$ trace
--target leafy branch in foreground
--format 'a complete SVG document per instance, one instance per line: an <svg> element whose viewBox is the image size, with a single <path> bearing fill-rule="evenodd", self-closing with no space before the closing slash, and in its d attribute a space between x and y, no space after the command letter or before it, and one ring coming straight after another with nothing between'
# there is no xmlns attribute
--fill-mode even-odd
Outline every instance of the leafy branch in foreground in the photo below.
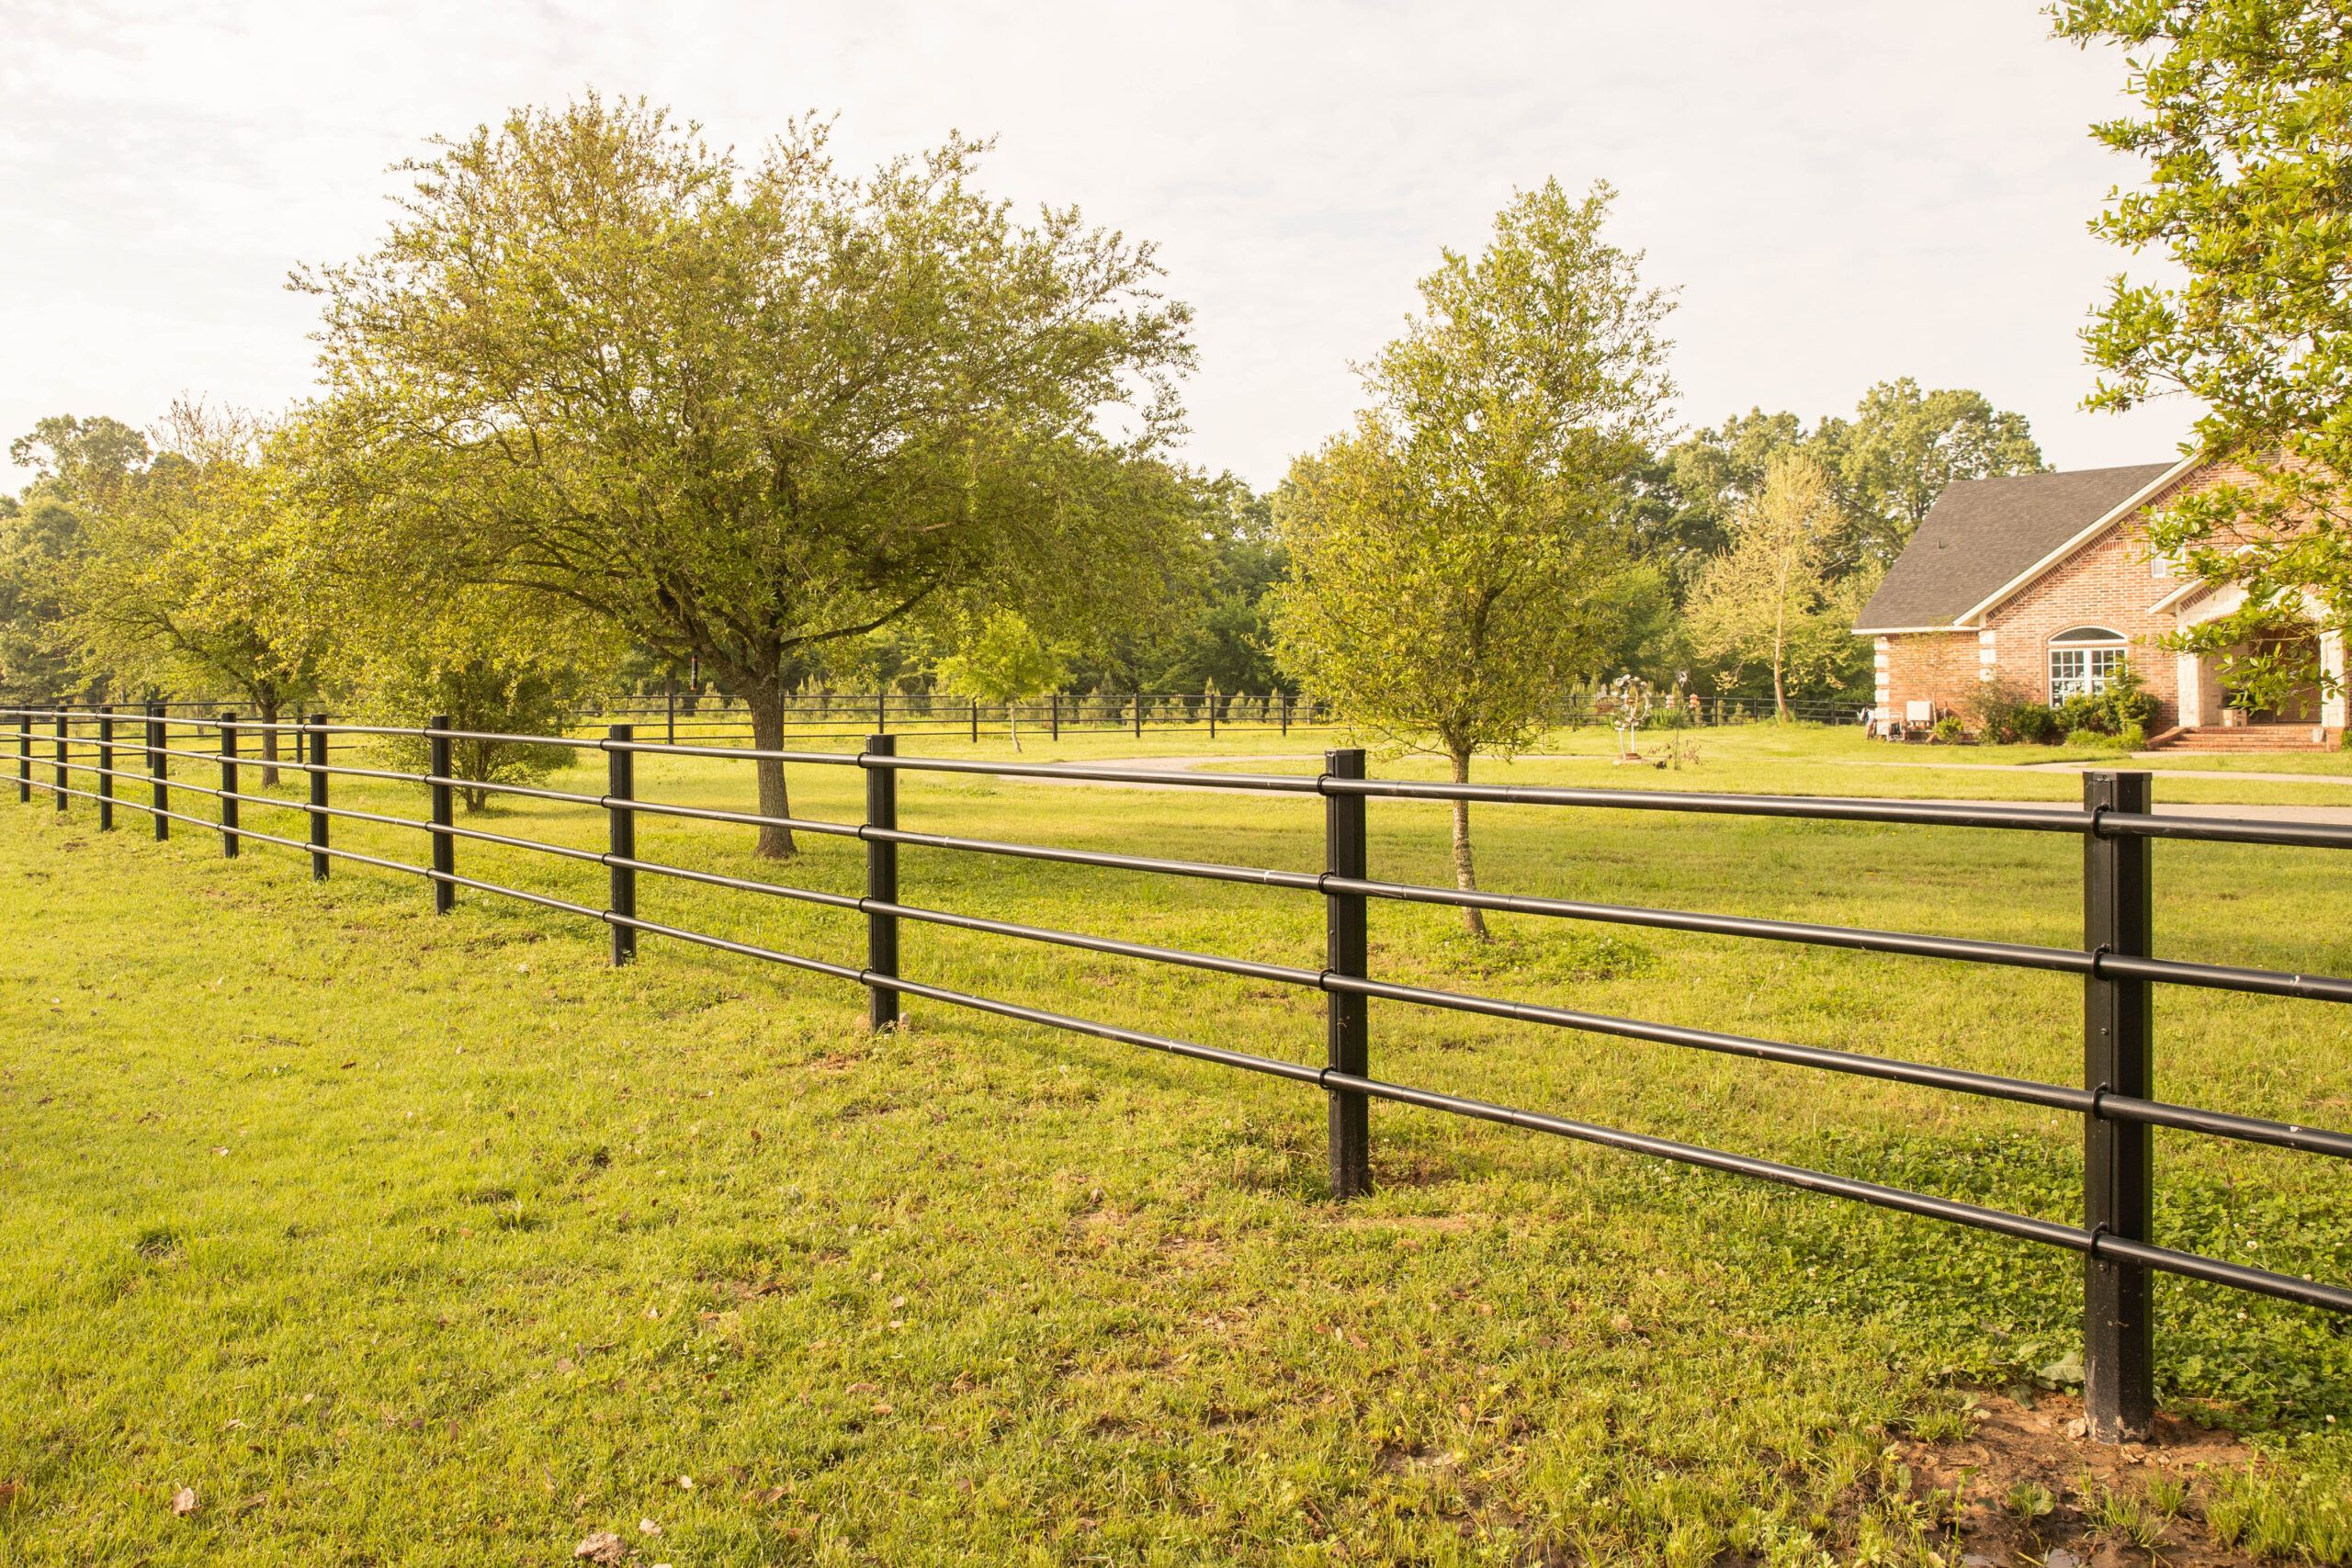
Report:
<svg viewBox="0 0 2352 1568"><path fill-rule="evenodd" d="M2199 454L2233 466L2152 517L2151 547L2212 590L2239 592L2233 609L2166 639L2177 649L2224 658L2223 677L2256 706L2278 706L2299 687L2343 688L2340 676L2321 667L2312 636L2352 626L2352 17L2340 7L2180 0L2070 0L2055 8L2057 35L2083 45L2109 42L2132 50L2130 88L2146 113L2094 126L2098 141L2147 163L2146 188L2115 192L2093 231L2134 252L2154 247L2187 274L2180 286L2116 280L2083 336L2101 375L2087 406L2122 411L2165 394L2188 394L2208 409L2194 432Z"/></svg>

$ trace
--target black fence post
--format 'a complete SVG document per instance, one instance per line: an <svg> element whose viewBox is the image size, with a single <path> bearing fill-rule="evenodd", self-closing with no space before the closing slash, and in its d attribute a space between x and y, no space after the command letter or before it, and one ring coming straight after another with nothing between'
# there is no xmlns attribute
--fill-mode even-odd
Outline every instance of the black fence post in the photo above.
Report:
<svg viewBox="0 0 2352 1568"><path fill-rule="evenodd" d="M2085 1412L2090 1438L2107 1443L2143 1440L2151 1428L2154 1401L2151 1272L2143 1266L2102 1258L2095 1251L2085 1262ZM2096 828L2101 811L2145 815L2153 808L2152 773L2092 772L2083 775L2084 805L2092 820L2085 837L2085 951L2149 956L2153 954L2152 842L2143 836L2102 836ZM2104 978L2094 970L2085 984L2085 1086L2092 1091L2153 1098L2153 987L2149 980ZM2085 1122L2086 1226L2095 1233L2144 1242L2152 1239L2153 1193L2152 1130L2147 1124L2104 1118L2094 1111Z"/></svg>
<svg viewBox="0 0 2352 1568"><path fill-rule="evenodd" d="M637 918L635 868L616 863L637 858L634 832L634 813L625 803L634 800L634 752L629 750L607 748L608 783L607 790L609 868L608 906L611 913L629 921ZM611 931L611 962L617 967L634 961L637 931L633 926L609 921ZM608 727L607 741L628 743L634 741L634 725L620 724Z"/></svg>
<svg viewBox="0 0 2352 1568"><path fill-rule="evenodd" d="M979 737L979 699L976 697L971 701L970 716L970 741L976 744Z"/></svg>
<svg viewBox="0 0 2352 1568"><path fill-rule="evenodd" d="M151 811L154 840L163 842L169 838L168 738L167 711L162 704L149 705L146 724L151 779Z"/></svg>
<svg viewBox="0 0 2352 1568"><path fill-rule="evenodd" d="M1054 742L1058 743L1060 722L1060 715L1058 692L1050 694L1051 706L1050 710L1051 738Z"/></svg>
<svg viewBox="0 0 2352 1568"><path fill-rule="evenodd" d="M1290 724L1291 698L1289 694L1283 693L1280 698L1280 714L1281 734L1286 738Z"/></svg>
<svg viewBox="0 0 2352 1568"><path fill-rule="evenodd" d="M429 786L431 797L433 890L435 913L447 914L455 908L457 888L449 878L454 876L454 835L446 830L454 825L452 787L445 782L433 782ZM429 773L435 781L446 781L450 775L451 751L449 737L445 733L450 727L449 716L440 715L429 719Z"/></svg>
<svg viewBox="0 0 2352 1568"><path fill-rule="evenodd" d="M876 733L887 733L887 687L876 694Z"/></svg>
<svg viewBox="0 0 2352 1568"><path fill-rule="evenodd" d="M899 928L896 915L867 909L867 968L869 975L895 978L899 973ZM899 901L897 843L869 838L865 840L867 900L893 905ZM897 769L865 766L865 825L893 831L898 828L896 792ZM895 1028L900 1021L900 992L869 981L869 1025L876 1032ZM896 755L894 736L869 736L865 746L869 754L889 757Z"/></svg>
<svg viewBox="0 0 2352 1568"><path fill-rule="evenodd" d="M239 853L239 836L236 831L239 822L239 803L235 797L238 787L238 747L235 712L222 712L220 716L220 810L223 858L236 858Z"/></svg>
<svg viewBox="0 0 2352 1568"><path fill-rule="evenodd" d="M1143 732L1143 698L1139 692L1133 696L1133 731L1136 738L1140 739Z"/></svg>
<svg viewBox="0 0 2352 1568"><path fill-rule="evenodd" d="M1329 1165L1331 1191L1336 1200L1360 1196L1371 1190L1367 1097L1359 1091L1333 1089L1328 1092ZM1367 876L1366 798L1361 795L1325 793L1327 874L1360 880ZM1366 898L1359 894L1327 893L1327 971L1337 976L1363 978L1368 973L1368 931ZM1368 1074L1368 998L1359 995L1327 990L1327 1066L1332 1071L1361 1077ZM1325 776L1344 779L1365 778L1365 752L1358 748L1327 751Z"/></svg>
<svg viewBox="0 0 2352 1568"><path fill-rule="evenodd" d="M666 744L673 746L677 743L676 728L676 715L677 700L676 684L673 674L668 683L667 690Z"/></svg>
<svg viewBox="0 0 2352 1568"><path fill-rule="evenodd" d="M61 704L54 711L54 750L53 791L55 809L60 813L65 812L68 806L69 736L70 716L68 708Z"/></svg>
<svg viewBox="0 0 2352 1568"><path fill-rule="evenodd" d="M113 741L114 708L110 704L98 708L98 769L96 790L98 796L99 828L102 832L114 829L114 751Z"/></svg>
<svg viewBox="0 0 2352 1568"><path fill-rule="evenodd" d="M306 747L309 768L309 840L312 847L311 872L314 881L323 882L329 879L332 857L325 852L329 843L329 775L326 772L328 753L327 714L311 715Z"/></svg>
<svg viewBox="0 0 2352 1568"><path fill-rule="evenodd" d="M18 713L18 755L19 803L28 803L31 797L32 716L28 708Z"/></svg>
<svg viewBox="0 0 2352 1568"><path fill-rule="evenodd" d="M1212 693L1206 696L1208 732L1208 738L1214 740L1216 736L1217 710L1217 696Z"/></svg>

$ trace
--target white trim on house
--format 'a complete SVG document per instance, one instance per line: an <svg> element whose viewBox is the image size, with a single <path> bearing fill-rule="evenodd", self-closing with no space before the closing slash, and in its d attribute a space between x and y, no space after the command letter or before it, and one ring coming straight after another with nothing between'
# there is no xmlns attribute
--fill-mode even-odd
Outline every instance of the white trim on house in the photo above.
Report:
<svg viewBox="0 0 2352 1568"><path fill-rule="evenodd" d="M1983 617L2098 535L2103 530L2120 522L2180 477L2204 464L2204 457L2193 456L2183 457L2168 470L2116 506L1955 619L1954 627L1964 627Z"/></svg>
<svg viewBox="0 0 2352 1568"><path fill-rule="evenodd" d="M2199 592L2212 586L2200 580L2192 579L2168 592L2149 607L2144 613L2152 615L2171 612Z"/></svg>

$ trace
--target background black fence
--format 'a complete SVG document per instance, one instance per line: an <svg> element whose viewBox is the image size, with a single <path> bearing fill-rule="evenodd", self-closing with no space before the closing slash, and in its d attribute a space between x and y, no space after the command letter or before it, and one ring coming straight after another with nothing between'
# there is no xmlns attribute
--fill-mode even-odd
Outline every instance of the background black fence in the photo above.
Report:
<svg viewBox="0 0 2352 1568"><path fill-rule="evenodd" d="M1012 704L935 693L820 693L794 694L783 705L783 739L859 739L869 733L962 736L972 741L1012 734L1057 741L1064 735L1126 733L1140 739L1149 732L1266 732L1281 736L1340 728L1330 706L1315 699L1281 694L1050 694ZM721 694L672 694L609 698L590 705L580 726L621 721L661 730L663 741L751 741L754 731L745 701ZM1682 698L1660 692L1642 730L1745 726L1777 721L1771 699ZM1564 694L1553 705L1552 721L1561 728L1610 725L1612 716L1607 694L1577 690ZM1787 711L1793 721L1826 725L1860 725L1867 707L1845 699L1790 699ZM158 705L167 715L208 719L222 706L219 700L182 699ZM68 708L95 721L99 706L76 703ZM53 705L28 711L53 713Z"/></svg>
<svg viewBox="0 0 2352 1568"><path fill-rule="evenodd" d="M1342 1200L1369 1190L1372 1100L1493 1122L1994 1232L2083 1256L2086 1414L2092 1436L2111 1442L2144 1436L2154 1410L2152 1279L2158 1270L2340 1313L2352 1313L2352 1290L2154 1244L2152 1132L2159 1127L2335 1158L2352 1157L2347 1134L2165 1102L2154 1098L2154 987L2159 984L2335 1002L2352 1001L2352 980L2154 957L2153 840L2352 850L2352 828L2154 815L2147 773L2086 773L2081 808L1428 783L1365 778L1362 750L1332 750L1319 777L1178 773L1106 764L1041 765L897 755L897 736L876 735L855 754L641 742L627 723L599 738L509 737L455 731L437 719L420 729L331 725L322 716L275 727L309 789L303 801L252 793L240 782L263 724L237 718L16 708L18 801L94 802L101 830L133 810L164 840L175 822L216 835L227 857L250 840L303 852L321 880L337 860L422 876L443 912L468 888L605 924L616 964L631 961L640 934L697 944L865 987L876 1027L892 1027L911 997L1286 1079L1326 1096L1330 1190ZM2067 835L2082 843L2083 945L2063 948L1446 888L1378 880L1367 862L1366 810L1373 798L1705 814ZM2077 975L2085 987L2083 1081L2057 1084L1384 981L1370 974L1366 911L1374 898L1721 935ZM2080 1117L2085 1143L2081 1223L2040 1218L1739 1154L1386 1081L1372 1075L1369 1009L1373 1000L1479 1014L2045 1108ZM1253 791L1320 799L1326 870L1304 873L926 833L900 826L899 780L910 772ZM1291 889L1324 902L1328 946L1319 970L1120 941L906 904L898 890L901 846ZM898 933L906 920L1319 990L1326 998L1324 1062L1309 1065L1091 1021L933 985L901 972ZM643 860L635 844L639 816L766 826L863 841L867 887L858 897ZM775 818L647 799L636 790L635 759L650 755L860 770L865 784L862 822ZM825 907L864 918L867 962L853 967L640 919L636 897L640 875ZM598 795L452 778L448 749L464 740L518 740L605 753L607 788ZM603 852L458 826L454 793L481 787L600 812L608 829ZM460 874L457 851L471 841L600 864L609 874L603 908ZM329 799L336 776L413 783L430 792L428 820L352 809ZM331 842L339 818L416 830L425 864L356 852ZM428 773L331 762L331 747L399 737L429 746ZM245 806L293 819L304 835L258 831L241 820ZM209 816L174 807L174 789L214 802ZM218 768L218 786L174 775L172 769Z"/></svg>

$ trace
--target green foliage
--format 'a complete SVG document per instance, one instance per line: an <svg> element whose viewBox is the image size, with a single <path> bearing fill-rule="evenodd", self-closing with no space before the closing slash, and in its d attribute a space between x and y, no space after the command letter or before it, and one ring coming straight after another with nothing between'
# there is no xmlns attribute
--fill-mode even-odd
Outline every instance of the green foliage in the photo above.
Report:
<svg viewBox="0 0 2352 1568"><path fill-rule="evenodd" d="M2276 1445L2265 1459L2289 1458L2290 1463L2264 1462L2219 1475L2204 1510L2208 1526L2223 1543L2240 1546L2258 1557L2303 1560L2332 1565L2352 1561L2352 1463L2341 1445L2308 1437Z"/></svg>
<svg viewBox="0 0 2352 1568"><path fill-rule="evenodd" d="M1601 239L1611 191L1599 184L1578 203L1550 180L1498 214L1493 241L1476 261L1453 252L1419 286L1428 312L1384 349L1366 378L1376 402L1359 415L1355 430L1294 465L1279 514L1295 576L1274 592L1274 626L1283 670L1389 748L1440 751L1462 781L1478 750L1514 752L1540 732L1557 692L1623 640L1665 591L1655 571L1632 561L1620 511L1623 483L1661 426L1670 391L1659 329L1670 304L1638 283L1638 259ZM1455 882L1475 885L1466 803L1453 804ZM1463 909L1465 929L1484 935L1480 911Z"/></svg>
<svg viewBox="0 0 2352 1568"><path fill-rule="evenodd" d="M1725 547L1738 509L1760 499L1773 458L1797 453L1818 464L1828 479L1839 520L1824 539L1824 568L1833 580L1883 570L1900 552L1940 492L1951 480L2042 471L2047 467L2023 414L1997 410L1980 392L1951 389L1922 390L1910 378L1875 384L1861 397L1850 420L1824 415L1810 430L1794 412L1757 410L1683 439L1664 458L1667 473L1652 479L1678 503L1669 522L1650 530L1652 540L1691 565Z"/></svg>
<svg viewBox="0 0 2352 1568"><path fill-rule="evenodd" d="M322 364L329 392L311 427L341 557L370 563L390 597L421 578L502 585L587 609L673 661L693 656L748 703L763 747L779 744L782 698L822 649L918 613L947 615L960 599L1014 604L1052 635L1078 635L1150 610L1194 558L1193 482L1158 459L1181 414L1173 381L1192 364L1187 309L1159 298L1153 253L1053 208L1026 228L974 186L983 144L959 139L856 181L834 172L822 127L796 125L748 169L654 108L592 96L560 110L515 112L414 165L415 189L381 247L362 261L306 276L325 303ZM763 812L788 814L781 765L762 764ZM763 853L792 853L789 832L763 828ZM1124 414L1135 433L1118 443L1100 433Z"/></svg>
<svg viewBox="0 0 2352 1568"><path fill-rule="evenodd" d="M264 423L240 411L176 400L158 431L158 452L146 469L121 474L87 504L80 546L60 577L61 627L87 677L130 690L149 689L237 699L274 723L314 688L320 644L296 619L305 593L281 517L287 507L285 475L267 462ZM279 737L272 730L263 736L264 755L276 759Z"/></svg>
<svg viewBox="0 0 2352 1568"><path fill-rule="evenodd" d="M1836 690L1846 689L1867 646L1851 634L1856 615L1878 579L1874 570L1833 584L1829 575L1830 551L1838 516L1826 473L1817 462L1785 451L1770 457L1762 492L1733 513L1731 547L1706 563L1687 606L1691 646L1703 658L1724 661L1724 680L1734 680L1742 665L1760 664L1770 670L1777 717L1786 722L1789 688L1819 681Z"/></svg>
<svg viewBox="0 0 2352 1568"><path fill-rule="evenodd" d="M57 579L82 541L83 513L48 484L36 484L21 504L12 499L0 500L0 692L19 702L50 703L65 697L82 683L78 664L64 643L56 592Z"/></svg>
<svg viewBox="0 0 2352 1568"><path fill-rule="evenodd" d="M1633 566L1613 519L1616 489L1664 414L1664 298L1638 286L1637 260L1600 237L1611 193L1602 186L1577 203L1548 181L1497 216L1494 242L1476 262L1453 253L1419 286L1429 312L1378 357L1368 381L1377 400L1354 430L1295 465L1277 515L1295 575L1275 590L1274 619L1283 669L1388 746L1440 750L1464 767L1474 750L1520 748L1536 732L1554 694L1613 640L1633 603L1657 592L1655 578Z"/></svg>
<svg viewBox="0 0 2352 1568"><path fill-rule="evenodd" d="M1963 706L1971 724L1984 739L1998 743L2050 744L2062 739L2069 746L2120 746L2128 750L2144 746L2148 725L2153 722L2158 707L2136 668L2128 663L2114 671L2100 693L2073 694L2054 706L2041 702L2018 682L2006 677L1978 683Z"/></svg>
<svg viewBox="0 0 2352 1568"><path fill-rule="evenodd" d="M358 722L401 728L421 727L435 716L447 716L453 728L492 734L563 735L576 720L594 682L588 673L557 660L435 654L429 649L388 651L368 661L353 717ZM574 761L571 748L486 739L459 739L451 742L451 776L481 784L534 784ZM413 773L427 772L430 743L421 737L379 737L376 746L390 766ZM494 793L477 787L459 790L469 813L484 810Z"/></svg>
<svg viewBox="0 0 2352 1568"><path fill-rule="evenodd" d="M0 693L20 701L44 703L67 698L85 685L86 677L64 626L58 589L71 561L83 546L87 509L105 502L147 466L152 455L146 436L112 418L62 415L39 420L34 431L10 443L11 460L33 468L37 477L20 500L0 497ZM108 685L103 673L96 678L102 690Z"/></svg>
<svg viewBox="0 0 2352 1568"><path fill-rule="evenodd" d="M1019 747L1017 703L1061 686L1069 677L1061 659L1040 639L1025 619L1012 610L999 608L964 629L954 654L941 661L937 670L942 689L1007 705L1009 727L1015 750Z"/></svg>
<svg viewBox="0 0 2352 1568"><path fill-rule="evenodd" d="M38 483L52 486L57 493L86 502L100 502L148 465L152 453L148 437L137 429L105 415L83 419L70 414L41 418L31 432L10 442L9 453L12 463L34 468Z"/></svg>
<svg viewBox="0 0 2352 1568"><path fill-rule="evenodd" d="M1964 738L1965 727L1962 718L1956 716L1948 716L1936 721L1931 728L1931 735L1935 740L1946 743L1957 743Z"/></svg>
<svg viewBox="0 0 2352 1568"><path fill-rule="evenodd" d="M2185 275L2178 285L2116 279L2083 338L2100 376L2089 406L2122 410L2166 393L2186 393L2207 411L2195 428L2199 454L2245 465L2245 477L2188 493L2151 517L2150 543L2182 575L2245 591L2241 607L2167 638L2167 646L2215 656L2243 649L2230 678L2261 707L2280 707L2298 687L2332 684L2304 637L2352 623L2352 408L2342 393L2352 366L2352 19L2340 6L2209 3L2205 0L2066 0L2055 11L2060 37L2128 50L2129 89L2145 112L2092 128L2106 145L2146 161L2145 186L2114 194L2094 230L2131 252L2154 251Z"/></svg>

